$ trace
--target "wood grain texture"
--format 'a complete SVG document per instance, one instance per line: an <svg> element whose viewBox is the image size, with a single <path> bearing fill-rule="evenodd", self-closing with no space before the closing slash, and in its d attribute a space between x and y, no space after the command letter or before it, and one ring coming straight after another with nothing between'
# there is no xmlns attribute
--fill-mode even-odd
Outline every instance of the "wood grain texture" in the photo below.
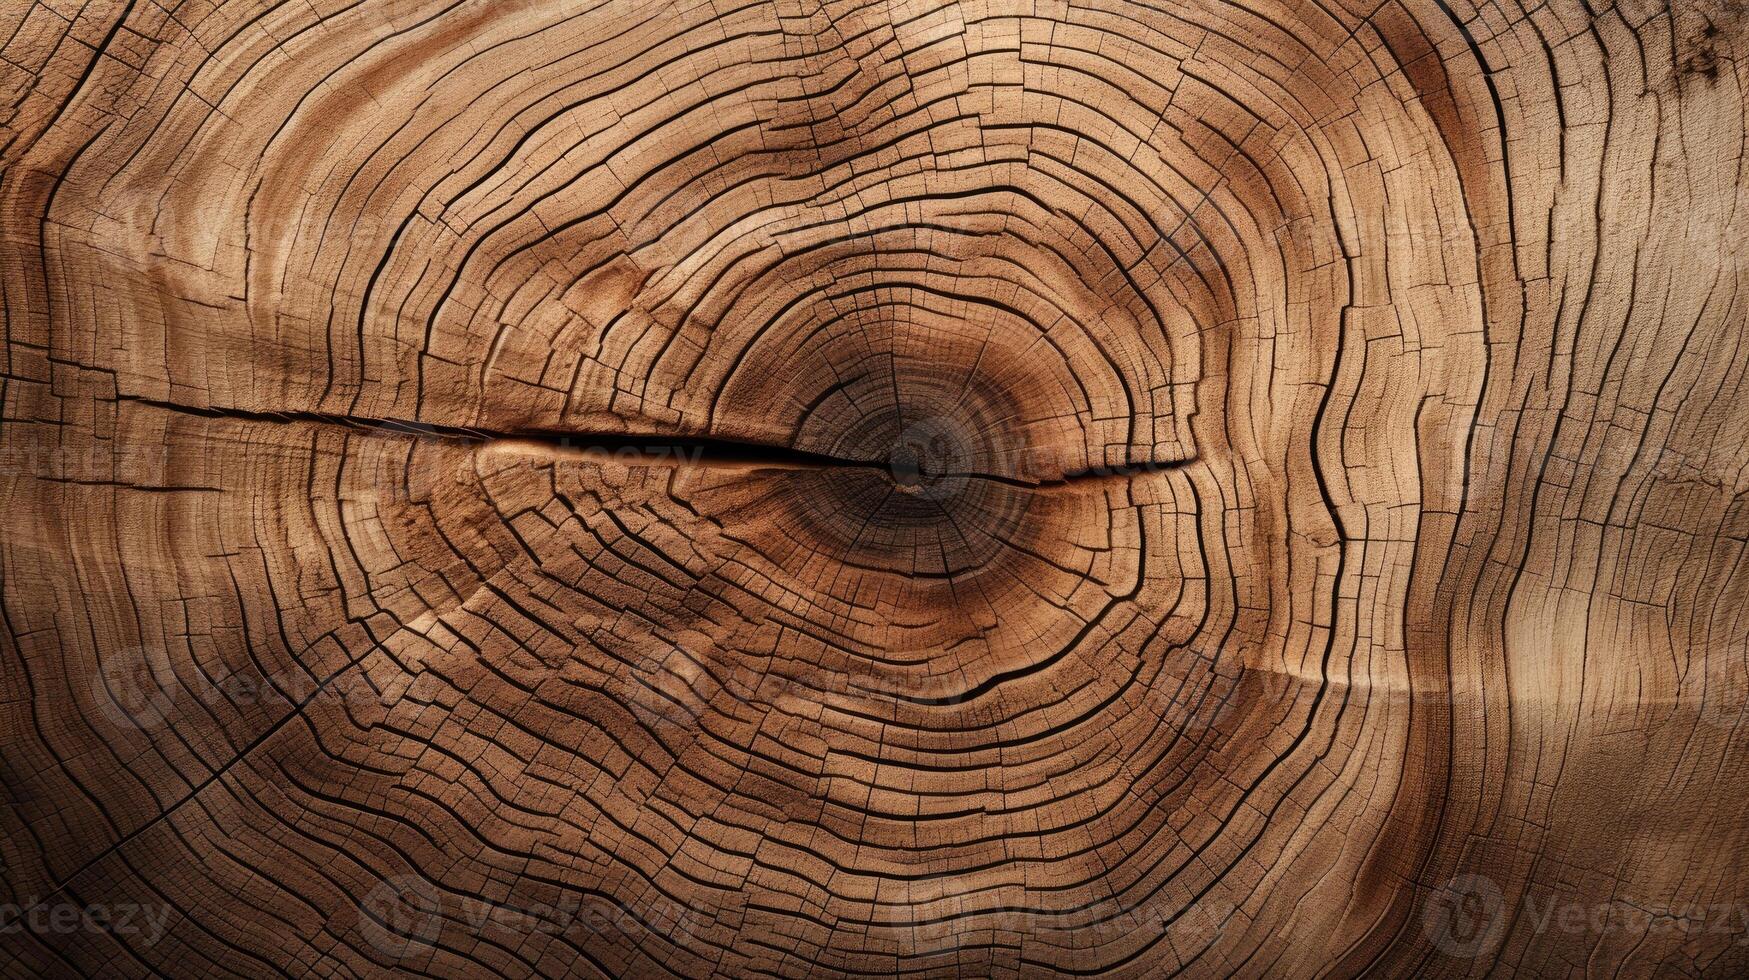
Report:
<svg viewBox="0 0 1749 980"><path fill-rule="evenodd" d="M0 459L0 968L8 975L1111 976L1740 976L1749 971L1749 407L1744 154L1749 11L1740 1L987 0L588 0L7 0L0 4Z"/></svg>

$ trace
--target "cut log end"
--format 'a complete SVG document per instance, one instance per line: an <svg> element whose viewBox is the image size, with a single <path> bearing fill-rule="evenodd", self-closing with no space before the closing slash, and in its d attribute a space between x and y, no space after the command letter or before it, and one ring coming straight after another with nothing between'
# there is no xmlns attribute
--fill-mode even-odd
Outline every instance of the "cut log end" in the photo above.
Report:
<svg viewBox="0 0 1749 980"><path fill-rule="evenodd" d="M1179 3L416 2L139 4L99 1L0 8L0 295L7 328L0 396L0 971L7 975L1212 976L1738 976L1749 972L1749 794L1745 336L1745 12L1735 0L1602 8L1577 2Z"/></svg>

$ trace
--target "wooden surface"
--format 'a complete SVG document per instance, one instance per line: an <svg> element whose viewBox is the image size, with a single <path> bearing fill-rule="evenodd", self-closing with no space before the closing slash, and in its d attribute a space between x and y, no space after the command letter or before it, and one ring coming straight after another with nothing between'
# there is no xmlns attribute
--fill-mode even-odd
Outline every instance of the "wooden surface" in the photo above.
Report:
<svg viewBox="0 0 1749 980"><path fill-rule="evenodd" d="M839 2L7 0L0 4L0 393L0 965L8 975L512 975L1739 976L1749 969L1749 504L1744 154L1749 11L1740 0L1598 1Z"/></svg>

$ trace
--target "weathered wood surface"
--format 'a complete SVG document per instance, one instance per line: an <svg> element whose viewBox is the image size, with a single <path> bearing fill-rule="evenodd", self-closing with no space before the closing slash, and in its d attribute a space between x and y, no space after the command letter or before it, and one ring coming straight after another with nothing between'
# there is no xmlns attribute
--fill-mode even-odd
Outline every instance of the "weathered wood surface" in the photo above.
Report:
<svg viewBox="0 0 1749 980"><path fill-rule="evenodd" d="M1742 975L1748 968L1749 343L1743 286L1746 17L1741 0L1614 3L1439 0L839 2L5 0L0 17L0 279L5 311L0 539L0 961L8 974L853 975Z"/></svg>

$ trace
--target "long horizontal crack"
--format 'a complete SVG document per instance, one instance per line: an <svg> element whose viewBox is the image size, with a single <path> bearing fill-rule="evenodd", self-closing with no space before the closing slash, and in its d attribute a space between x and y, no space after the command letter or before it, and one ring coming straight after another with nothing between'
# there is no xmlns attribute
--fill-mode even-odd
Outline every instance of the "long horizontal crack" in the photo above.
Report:
<svg viewBox="0 0 1749 980"><path fill-rule="evenodd" d="M973 471L910 471L892 460L850 458L758 442L712 437L538 429L501 430L302 410L272 411L191 406L163 400L123 395L120 400L191 416L273 423L305 423L341 426L358 430L454 442L515 444L524 443L579 454L612 454L617 462L656 464L679 460L700 465L809 469L828 468L856 468L883 471L903 485L919 480L964 479L985 480L1023 488L1035 488L1101 479L1121 478L1183 467L1195 459L1090 467L1066 472L1056 477L1035 479Z"/></svg>

